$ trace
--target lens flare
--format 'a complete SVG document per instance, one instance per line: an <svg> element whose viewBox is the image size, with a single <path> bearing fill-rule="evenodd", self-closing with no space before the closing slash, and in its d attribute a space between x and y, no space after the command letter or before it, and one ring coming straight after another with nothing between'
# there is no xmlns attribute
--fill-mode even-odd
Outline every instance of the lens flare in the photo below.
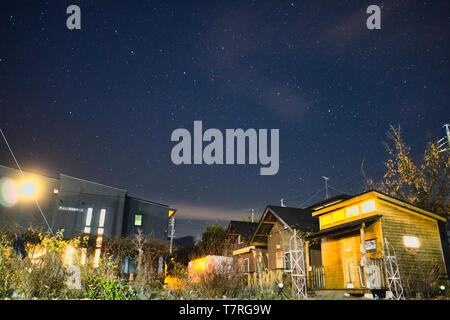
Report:
<svg viewBox="0 0 450 320"><path fill-rule="evenodd" d="M20 189L23 196L28 197L32 197L35 195L36 195L37 190L37 186L34 182L28 181L27 181L22 184Z"/></svg>
<svg viewBox="0 0 450 320"><path fill-rule="evenodd" d="M13 206L19 199L20 195L19 193L19 189L17 184L14 180L8 179L1 179L0 182L0 204L4 206L9 207Z"/></svg>

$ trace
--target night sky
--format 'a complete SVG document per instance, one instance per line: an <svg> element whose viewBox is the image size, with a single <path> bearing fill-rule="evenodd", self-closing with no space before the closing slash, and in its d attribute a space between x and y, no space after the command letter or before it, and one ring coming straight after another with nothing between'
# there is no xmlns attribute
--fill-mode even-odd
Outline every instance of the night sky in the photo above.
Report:
<svg viewBox="0 0 450 320"><path fill-rule="evenodd" d="M330 196L343 192L353 194L361 191L360 167L363 160L367 174L379 179L387 155L382 144L390 124L401 125L405 141L411 145L413 156L420 157L429 135L434 139L444 137L442 125L449 121L449 1L180 1L39 1L5 0L0 3L0 125L23 168L55 177L62 173L125 189L133 196L164 203L178 208L176 236L197 235L208 224L247 216L251 207L259 214L267 204L279 204L282 197L288 206L306 206L325 198L323 175L329 177ZM170 141L171 131L183 127L193 133L193 120L202 120L204 129L280 129L280 167L277 176L263 176L259 174L260 165L173 165L170 155L175 142ZM381 30L368 30L366 8L373 3L381 7ZM81 30L68 30L66 9L71 3L81 7ZM0 164L15 166L3 141L0 145Z"/></svg>

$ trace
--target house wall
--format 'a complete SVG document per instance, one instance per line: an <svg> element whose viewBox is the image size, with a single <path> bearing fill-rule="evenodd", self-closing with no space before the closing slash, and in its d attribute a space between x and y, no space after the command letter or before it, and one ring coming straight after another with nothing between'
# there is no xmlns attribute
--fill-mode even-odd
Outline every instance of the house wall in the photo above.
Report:
<svg viewBox="0 0 450 320"><path fill-rule="evenodd" d="M0 228L14 227L18 226L25 228L32 226L47 229L47 225L35 203L32 199L19 198L17 202L12 205L3 198L3 183L8 179L12 180L18 183L24 179L19 170L12 168L0 165ZM29 173L24 171L25 178L36 182L38 186L38 193L37 200L47 221L50 224L53 217L57 196L53 191L59 188L60 183L58 179Z"/></svg>
<svg viewBox="0 0 450 320"><path fill-rule="evenodd" d="M268 266L269 270L284 269L284 253L289 251L289 241L292 233L289 229L285 229L285 226L278 220L274 225L268 237L267 243L268 257Z"/></svg>
<svg viewBox="0 0 450 320"><path fill-rule="evenodd" d="M126 190L119 189L61 174L60 179L60 188L54 214L51 223L53 229L56 230L64 229L64 237L70 237L82 233L86 225L86 219L88 208L92 208L92 215L90 227L91 234L97 234L99 226L100 212L102 208L106 210L104 225L104 236L109 237L120 236L122 232L123 218ZM61 209L69 207L74 208L81 211L69 211Z"/></svg>
<svg viewBox="0 0 450 320"><path fill-rule="evenodd" d="M124 222L122 234L127 237L133 237L140 229L143 234L150 235L155 239L166 240L168 235L167 231L169 222L168 217L169 207L165 205L155 203L127 196L125 201L124 216ZM135 226L135 215L137 214L142 215L142 226Z"/></svg>
<svg viewBox="0 0 450 320"><path fill-rule="evenodd" d="M436 220L392 204L385 201L378 201L377 206L378 210L383 216L381 219L381 226L383 237L386 237L390 245L392 245L396 254L402 281L409 279L414 280L423 279L428 276L433 267L438 267L442 276L446 273L440 236L438 226ZM404 235L417 237L420 245L418 249L414 249L406 248L403 240Z"/></svg>
<svg viewBox="0 0 450 320"><path fill-rule="evenodd" d="M352 231L333 235L322 238L321 243L322 263L323 263L325 278L325 288L330 289L340 289L347 288L350 281L355 288L361 288L360 271L363 281L362 281L365 286L364 273L364 268L360 269L362 253L361 250L361 239L360 228ZM368 225L364 230L364 237L366 241L375 240L376 244L376 250L372 252L367 252L367 258L380 258L382 255L382 247L381 222L378 220Z"/></svg>
<svg viewBox="0 0 450 320"><path fill-rule="evenodd" d="M224 255L227 256L231 256L233 251L249 246L248 241L247 241L241 237L241 243L238 242L238 236L233 236L235 235L231 236L227 236L229 237L225 240L224 251Z"/></svg>

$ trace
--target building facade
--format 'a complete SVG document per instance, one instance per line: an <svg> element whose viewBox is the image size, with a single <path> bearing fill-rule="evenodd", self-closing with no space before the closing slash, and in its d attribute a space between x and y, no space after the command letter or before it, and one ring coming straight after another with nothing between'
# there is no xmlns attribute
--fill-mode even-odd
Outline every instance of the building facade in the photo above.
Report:
<svg viewBox="0 0 450 320"><path fill-rule="evenodd" d="M22 227L34 226L46 229L48 224L54 232L62 230L65 238L70 238L81 234L100 235L106 237L131 237L140 230L145 234L150 235L156 239L167 240L168 214L170 206L129 196L127 190L117 188L86 180L62 174L57 178L45 176L24 171L23 177L19 170L10 167L0 166L0 228L21 226ZM34 199L36 199L41 210L40 211Z"/></svg>

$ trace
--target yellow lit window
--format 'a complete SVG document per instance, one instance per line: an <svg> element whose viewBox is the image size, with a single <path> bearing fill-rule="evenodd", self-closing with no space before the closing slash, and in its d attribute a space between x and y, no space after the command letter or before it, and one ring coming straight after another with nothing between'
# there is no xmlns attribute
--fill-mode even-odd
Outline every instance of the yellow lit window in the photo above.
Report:
<svg viewBox="0 0 450 320"><path fill-rule="evenodd" d="M328 215L321 216L320 219L320 225L322 226L327 225L332 223L332 216L328 214Z"/></svg>
<svg viewBox="0 0 450 320"><path fill-rule="evenodd" d="M419 242L418 238L414 236L405 236L404 235L403 240L405 247L410 248L419 248L420 245Z"/></svg>
<svg viewBox="0 0 450 320"><path fill-rule="evenodd" d="M359 209L358 205L354 206L353 206L346 209L347 218L348 217L350 217L359 215Z"/></svg>
<svg viewBox="0 0 450 320"><path fill-rule="evenodd" d="M333 213L333 222L336 222L342 220L346 218L346 215L344 210L340 210Z"/></svg>
<svg viewBox="0 0 450 320"><path fill-rule="evenodd" d="M364 213L368 213L376 210L375 205L375 200L371 200L366 202L361 203L361 211L364 215Z"/></svg>

